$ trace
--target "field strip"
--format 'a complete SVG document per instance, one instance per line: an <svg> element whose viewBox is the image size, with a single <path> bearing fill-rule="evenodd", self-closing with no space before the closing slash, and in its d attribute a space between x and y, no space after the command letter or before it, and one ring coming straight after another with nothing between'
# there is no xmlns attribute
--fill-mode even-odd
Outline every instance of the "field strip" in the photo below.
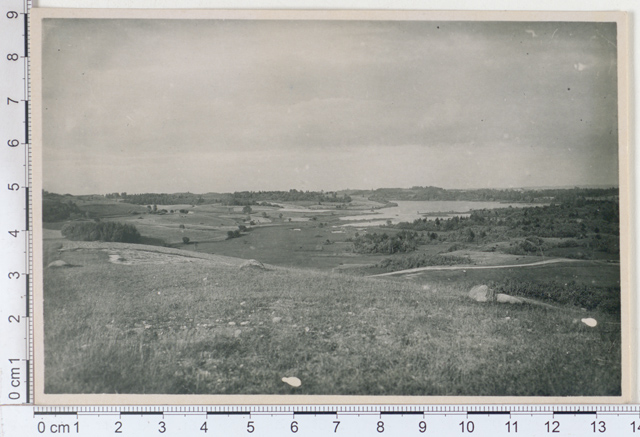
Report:
<svg viewBox="0 0 640 437"><path fill-rule="evenodd" d="M95 251L102 250L143 252L163 255L167 255L187 258L200 259L216 263L220 265L235 266L239 266L248 260L245 259L201 252L197 252L166 247L140 244L108 242L63 241L63 248L58 249L59 252L65 252L82 250Z"/></svg>
<svg viewBox="0 0 640 437"><path fill-rule="evenodd" d="M367 276L370 277L378 277L400 275L420 272L425 271L450 270L474 270L489 269L512 268L528 267L559 263L569 263L580 262L584 260L578 260L562 258L559 258L523 264L495 265L479 266L429 266L403 270Z"/></svg>

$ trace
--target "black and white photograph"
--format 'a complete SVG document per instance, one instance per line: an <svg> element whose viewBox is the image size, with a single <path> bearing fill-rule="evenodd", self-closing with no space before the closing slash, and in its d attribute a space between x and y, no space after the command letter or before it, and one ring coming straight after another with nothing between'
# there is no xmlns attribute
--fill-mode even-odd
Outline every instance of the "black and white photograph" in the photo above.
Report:
<svg viewBox="0 0 640 437"><path fill-rule="evenodd" d="M39 45L35 76L34 211L40 221L35 252L39 259L36 379L43 400L54 401L56 396L127 395L184 395L187 402L223 395L273 395L368 397L387 399L494 397L561 399L596 397L616 403L629 395L629 205L626 88L626 16L620 13L476 14L307 11L111 12L54 9L35 13L31 23Z"/></svg>

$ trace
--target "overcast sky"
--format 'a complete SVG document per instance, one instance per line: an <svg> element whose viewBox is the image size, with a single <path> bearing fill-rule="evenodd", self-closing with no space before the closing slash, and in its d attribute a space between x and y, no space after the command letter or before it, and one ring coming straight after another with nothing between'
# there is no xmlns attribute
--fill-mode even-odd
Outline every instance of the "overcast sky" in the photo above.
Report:
<svg viewBox="0 0 640 437"><path fill-rule="evenodd" d="M193 20L47 19L44 23L43 62L43 134L44 188L48 191L77 194L119 192L226 192L244 190L326 190L433 185L448 188L497 188L542 186L617 185L617 75L615 23L536 23Z"/></svg>

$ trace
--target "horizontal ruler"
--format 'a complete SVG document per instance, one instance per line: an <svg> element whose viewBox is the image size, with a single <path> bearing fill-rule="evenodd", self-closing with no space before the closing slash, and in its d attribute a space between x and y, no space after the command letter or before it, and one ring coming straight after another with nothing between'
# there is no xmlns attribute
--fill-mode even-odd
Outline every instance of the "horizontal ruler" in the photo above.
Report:
<svg viewBox="0 0 640 437"><path fill-rule="evenodd" d="M582 436L595 435L628 436L640 435L640 406L586 405L505 405L373 406L369 405L313 406L280 406L73 406L58 407L8 406L0 407L2 436L36 436L65 434L83 436L143 435L184 436L207 436L212 435L235 436L327 436L331 435L354 436L418 436L422 435L445 436L469 435L478 436L545 436Z"/></svg>

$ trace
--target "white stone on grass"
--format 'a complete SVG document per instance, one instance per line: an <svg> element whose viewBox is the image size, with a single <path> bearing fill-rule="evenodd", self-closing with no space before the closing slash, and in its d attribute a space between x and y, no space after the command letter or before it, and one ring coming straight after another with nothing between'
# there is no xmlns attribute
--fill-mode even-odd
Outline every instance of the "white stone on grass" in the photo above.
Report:
<svg viewBox="0 0 640 437"><path fill-rule="evenodd" d="M496 300L499 304L500 303L521 304L525 302L521 299L513 296L511 296L504 294L500 293L496 295Z"/></svg>
<svg viewBox="0 0 640 437"><path fill-rule="evenodd" d="M478 302L496 302L496 294L495 290L490 289L487 285L477 285L472 288L469 293L469 297L474 300Z"/></svg>
<svg viewBox="0 0 640 437"><path fill-rule="evenodd" d="M254 259L250 259L242 264L240 267L241 270L247 269L266 270L268 269L260 262Z"/></svg>
<svg viewBox="0 0 640 437"><path fill-rule="evenodd" d="M283 377L282 380L285 383L293 387L300 387L301 385L301 381L299 378L295 377Z"/></svg>
<svg viewBox="0 0 640 437"><path fill-rule="evenodd" d="M581 322L588 326L593 328L593 327L597 326L597 322L595 319L591 318L584 318L580 320L583 321Z"/></svg>
<svg viewBox="0 0 640 437"><path fill-rule="evenodd" d="M49 263L47 267L54 268L67 267L71 266L69 264L62 260L56 260L50 263Z"/></svg>

